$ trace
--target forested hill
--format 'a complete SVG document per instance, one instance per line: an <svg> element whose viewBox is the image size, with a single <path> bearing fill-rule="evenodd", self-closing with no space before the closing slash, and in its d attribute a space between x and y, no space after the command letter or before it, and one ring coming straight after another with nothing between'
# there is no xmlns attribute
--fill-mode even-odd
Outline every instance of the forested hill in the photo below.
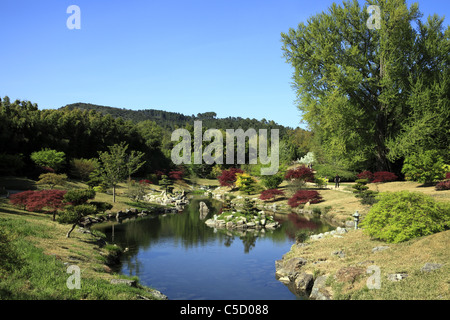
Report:
<svg viewBox="0 0 450 320"><path fill-rule="evenodd" d="M246 129L250 128L259 129L279 129L282 137L289 128L278 124L271 120L269 121L265 119L261 120L237 117L217 118L216 112L210 112L200 113L196 115L186 115L179 113L165 111L152 109L138 110L133 110L103 106L85 103L73 103L61 108L71 110L77 108L83 110L94 110L103 114L108 114L115 118L121 118L125 120L130 120L134 122L139 122L149 120L156 122L161 127L165 129L172 130L177 128L184 127L188 124L193 125L195 120L201 120L203 127L207 128L226 129L235 129L239 128Z"/></svg>

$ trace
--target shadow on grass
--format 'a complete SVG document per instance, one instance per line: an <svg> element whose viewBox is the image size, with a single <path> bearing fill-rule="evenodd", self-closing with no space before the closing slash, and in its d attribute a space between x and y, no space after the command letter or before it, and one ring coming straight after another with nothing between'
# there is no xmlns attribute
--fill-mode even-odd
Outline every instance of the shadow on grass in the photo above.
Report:
<svg viewBox="0 0 450 320"><path fill-rule="evenodd" d="M10 204L9 205L9 200L5 198L1 199L0 200L0 213L13 214L13 215L30 216L35 216L37 217L42 216L38 214L33 212L29 212L21 209L15 208Z"/></svg>
<svg viewBox="0 0 450 320"><path fill-rule="evenodd" d="M23 191L30 190L36 190L37 186L35 181L24 177L19 177L7 176L5 177L0 177L0 189L3 188L9 190L19 190Z"/></svg>
<svg viewBox="0 0 450 320"><path fill-rule="evenodd" d="M436 186L437 182L427 182L429 183L424 183L416 187L419 188L425 188L432 187Z"/></svg>

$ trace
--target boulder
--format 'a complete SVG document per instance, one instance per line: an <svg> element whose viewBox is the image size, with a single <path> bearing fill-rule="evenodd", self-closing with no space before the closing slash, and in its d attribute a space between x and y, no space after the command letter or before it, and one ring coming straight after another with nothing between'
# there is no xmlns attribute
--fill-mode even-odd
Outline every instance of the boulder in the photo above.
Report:
<svg viewBox="0 0 450 320"><path fill-rule="evenodd" d="M294 281L295 286L296 290L300 291L301 292L309 292L312 288L314 284L313 275L308 273L302 273L298 274Z"/></svg>
<svg viewBox="0 0 450 320"><path fill-rule="evenodd" d="M201 220L205 219L209 212L209 208L207 206L204 202L200 202L199 207L200 218Z"/></svg>
<svg viewBox="0 0 450 320"><path fill-rule="evenodd" d="M389 248L388 246L376 246L378 247L374 247L372 250L373 254L374 253L386 250L386 249L390 249Z"/></svg>
<svg viewBox="0 0 450 320"><path fill-rule="evenodd" d="M332 296L328 289L326 288L326 284L327 276L325 275L323 276L319 276L314 282L309 299L314 300L331 300Z"/></svg>
<svg viewBox="0 0 450 320"><path fill-rule="evenodd" d="M442 266L442 264L436 263L426 263L421 269L422 272L429 272L440 269Z"/></svg>
<svg viewBox="0 0 450 320"><path fill-rule="evenodd" d="M387 279L391 281L396 282L400 281L408 277L408 274L403 272L402 273L398 273L390 274L387 275Z"/></svg>
<svg viewBox="0 0 450 320"><path fill-rule="evenodd" d="M287 276L291 279L295 279L298 274L299 274L301 267L307 263L307 260L303 258L291 258L291 259L284 261L286 260L280 260L276 261L276 274L278 277L282 277Z"/></svg>

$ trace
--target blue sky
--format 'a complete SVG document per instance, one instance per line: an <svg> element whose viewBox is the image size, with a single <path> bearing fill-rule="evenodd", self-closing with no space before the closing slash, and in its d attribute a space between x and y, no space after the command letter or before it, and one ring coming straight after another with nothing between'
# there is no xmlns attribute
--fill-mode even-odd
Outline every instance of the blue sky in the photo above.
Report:
<svg viewBox="0 0 450 320"><path fill-rule="evenodd" d="M301 115L295 105L295 94L290 84L293 70L282 57L280 32L286 32L311 16L326 10L335 1L329 0L175 0L112 0L108 1L92 0L0 0L0 34L2 42L0 53L0 97L8 95L11 100L20 99L38 103L40 109L57 108L71 103L82 102L131 109L158 109L190 115L214 110L219 117L236 116L272 120L285 126L296 127L300 125ZM435 13L445 17L447 26L450 18L450 0L419 0L420 9L426 16ZM81 30L69 30L65 24L70 15L65 11L73 3L81 8Z"/></svg>

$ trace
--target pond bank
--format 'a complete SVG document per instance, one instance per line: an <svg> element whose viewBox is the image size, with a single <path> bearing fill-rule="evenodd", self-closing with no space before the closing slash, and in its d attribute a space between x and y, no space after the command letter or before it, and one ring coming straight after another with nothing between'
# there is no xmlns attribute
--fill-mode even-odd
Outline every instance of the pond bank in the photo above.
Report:
<svg viewBox="0 0 450 320"><path fill-rule="evenodd" d="M450 253L447 246L450 241L450 230L398 244L387 244L383 242L371 239L360 229L356 230L339 228L335 234L322 235L318 237L313 236L303 243L296 243L291 248L281 259L276 261L277 278L291 290L309 299L326 300L354 299L373 300L411 300L415 299L430 300L450 300L450 286L448 279L450 272Z"/></svg>

